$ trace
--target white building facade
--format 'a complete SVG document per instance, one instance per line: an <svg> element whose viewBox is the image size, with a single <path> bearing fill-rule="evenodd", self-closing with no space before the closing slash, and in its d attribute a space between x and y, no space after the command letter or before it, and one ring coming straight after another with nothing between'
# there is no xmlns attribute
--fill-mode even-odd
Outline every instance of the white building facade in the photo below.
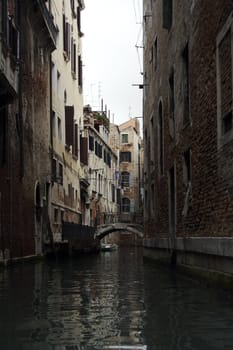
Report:
<svg viewBox="0 0 233 350"><path fill-rule="evenodd" d="M83 129L83 95L82 72L82 44L81 39L83 35L81 31L81 13L84 8L84 4L83 0L62 1L50 1L50 6L58 32L56 49L53 53L51 59L51 142L52 164L52 174L51 209L51 223L54 241L60 241L62 232L62 222L71 222L79 224L85 223L85 216L82 212L81 201L81 185L80 181L83 177L83 165L80 160L80 134Z"/></svg>

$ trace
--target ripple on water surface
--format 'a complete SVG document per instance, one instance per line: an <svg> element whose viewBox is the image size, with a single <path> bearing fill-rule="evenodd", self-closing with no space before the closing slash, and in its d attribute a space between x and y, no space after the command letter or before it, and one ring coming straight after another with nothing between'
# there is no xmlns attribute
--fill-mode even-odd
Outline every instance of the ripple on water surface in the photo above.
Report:
<svg viewBox="0 0 233 350"><path fill-rule="evenodd" d="M154 263L143 262L141 251L137 249L120 249L116 251L97 255L80 257L75 260L45 262L41 263L20 265L0 272L0 349L7 350L23 349L64 350L114 349L155 350L196 349L201 350L233 348L233 310L231 294L204 287L167 269L157 267Z"/></svg>

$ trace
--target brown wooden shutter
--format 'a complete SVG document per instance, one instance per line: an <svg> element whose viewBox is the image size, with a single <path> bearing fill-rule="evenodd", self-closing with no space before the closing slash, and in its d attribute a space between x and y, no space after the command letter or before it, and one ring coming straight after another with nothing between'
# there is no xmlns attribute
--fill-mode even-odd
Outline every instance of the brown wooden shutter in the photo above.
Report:
<svg viewBox="0 0 233 350"><path fill-rule="evenodd" d="M63 51L66 51L66 46L67 48L66 41L66 27L65 16L63 13Z"/></svg>
<svg viewBox="0 0 233 350"><path fill-rule="evenodd" d="M74 137L74 154L77 158L78 156L78 126L79 125L75 124Z"/></svg>
<svg viewBox="0 0 233 350"><path fill-rule="evenodd" d="M80 135L80 160L83 164L88 165L88 141L86 137L81 137Z"/></svg>
<svg viewBox="0 0 233 350"><path fill-rule="evenodd" d="M83 83L82 72L82 62L81 55L79 55L78 58L78 85L82 88Z"/></svg>
<svg viewBox="0 0 233 350"><path fill-rule="evenodd" d="M74 142L74 106L65 106L65 129L66 141L66 145L71 146L73 146Z"/></svg>
<svg viewBox="0 0 233 350"><path fill-rule="evenodd" d="M80 7L77 7L77 25L79 36L81 32L81 14Z"/></svg>
<svg viewBox="0 0 233 350"><path fill-rule="evenodd" d="M73 37L71 37L71 71L73 74L74 70L74 63L73 59L74 57L73 48L74 50L73 43Z"/></svg>

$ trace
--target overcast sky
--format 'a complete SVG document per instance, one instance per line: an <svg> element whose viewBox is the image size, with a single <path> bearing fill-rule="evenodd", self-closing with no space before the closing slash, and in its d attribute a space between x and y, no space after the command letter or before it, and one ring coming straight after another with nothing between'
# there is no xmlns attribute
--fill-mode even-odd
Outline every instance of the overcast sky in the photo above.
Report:
<svg viewBox="0 0 233 350"><path fill-rule="evenodd" d="M101 98L103 98L104 102L111 114L111 123L114 115L114 124L120 124L132 117L137 117L142 116L142 90L131 84L137 84L142 83L142 49L134 46L142 46L142 27L141 23L142 13L142 0L85 0L85 8L82 12L82 29L84 36L82 41L83 45L83 53L84 97L84 103L89 104L95 109L100 109L101 105Z"/></svg>

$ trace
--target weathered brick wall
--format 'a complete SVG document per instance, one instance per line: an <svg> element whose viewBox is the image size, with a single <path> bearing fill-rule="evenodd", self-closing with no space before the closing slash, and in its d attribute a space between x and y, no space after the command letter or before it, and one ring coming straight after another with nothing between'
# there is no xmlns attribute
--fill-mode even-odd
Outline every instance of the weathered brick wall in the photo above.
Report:
<svg viewBox="0 0 233 350"><path fill-rule="evenodd" d="M151 28L147 36L144 59L148 85L145 91L147 95L144 104L145 129L149 130L151 116L154 112L156 121L154 133L157 137L154 152L154 173L152 173L150 166L146 166L145 170L147 174L147 189L149 194L151 184L156 183L155 206L155 215L150 214L146 232L151 236L162 237L169 236L169 212L168 171L174 164L176 180L176 236L231 236L233 232L233 224L232 215L233 211L232 170L232 143L218 149L217 126L217 103L216 38L233 9L233 0L199 1L174 1L173 15L173 25L169 32L162 28L162 1L154 2L151 21ZM182 63L182 52L187 42L189 46L190 110L191 123L187 127L183 126ZM186 191L183 180L183 154L189 147L191 151L191 177L192 189L189 198L189 209L186 217L182 214L184 207ZM158 159L158 107L160 99L163 103L164 119L164 176L159 176ZM176 141L171 138L169 127L169 98L168 89L169 73L172 66L174 70ZM158 62L157 69L153 72L149 57L151 47L156 36L158 44ZM145 155L147 154L146 147L149 148L149 140L145 146Z"/></svg>
<svg viewBox="0 0 233 350"><path fill-rule="evenodd" d="M36 7L30 6L30 1L21 2L20 31L20 35L22 42L21 50L20 85L19 100L22 96L22 109L17 98L13 104L9 106L8 125L8 154L6 166L1 169L1 173L0 190L2 194L1 209L1 229L0 250L7 252L5 258L13 257L11 258L27 256L35 254L35 205L36 183L39 183L40 189L40 205L43 205L43 196L45 196L45 186L50 174L50 156L49 152L50 138L50 117L49 94L49 51L45 37L41 37L42 29L40 26L43 21L39 20L40 16L36 11ZM46 225L42 225L44 219L41 215L40 222L42 227L46 228ZM22 127L21 129L19 118L20 113L22 116ZM21 158L20 145L22 140L22 150L23 158ZM42 241L43 233L40 232Z"/></svg>

